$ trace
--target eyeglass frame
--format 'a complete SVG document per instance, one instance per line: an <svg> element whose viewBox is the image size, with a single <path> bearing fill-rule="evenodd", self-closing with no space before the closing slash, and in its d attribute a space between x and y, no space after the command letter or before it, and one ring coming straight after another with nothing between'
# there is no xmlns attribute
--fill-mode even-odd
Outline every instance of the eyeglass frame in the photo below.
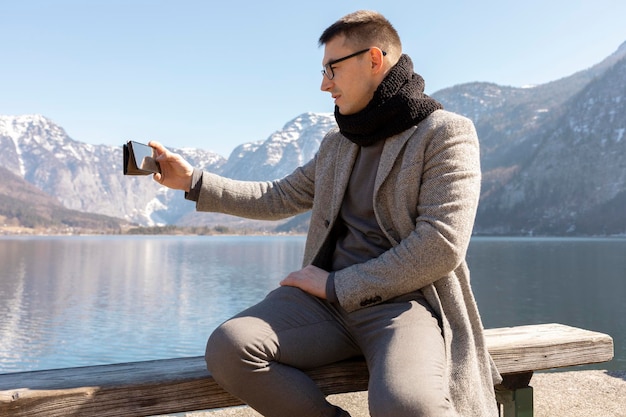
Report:
<svg viewBox="0 0 626 417"><path fill-rule="evenodd" d="M333 67L331 66L343 61L344 61L362 54L371 50L373 48L369 46L369 48L358 51L338 59L331 61L324 65L324 69L321 71L322 75L327 77L330 80L334 79L335 76ZM387 53L383 50L381 55L386 56ZM329 76L328 70L330 70L330 74Z"/></svg>

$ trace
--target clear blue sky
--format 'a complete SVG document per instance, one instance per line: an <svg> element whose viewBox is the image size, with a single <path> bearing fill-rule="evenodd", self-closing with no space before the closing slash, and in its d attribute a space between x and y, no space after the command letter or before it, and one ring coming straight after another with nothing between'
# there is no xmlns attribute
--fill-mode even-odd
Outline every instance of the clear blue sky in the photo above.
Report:
<svg viewBox="0 0 626 417"><path fill-rule="evenodd" d="M323 30L341 16L358 9L380 10L394 25L402 37L405 52L412 57L417 71L426 79L426 93L465 82L485 81L514 86L545 83L590 67L615 51L626 39L626 0L566 0L382 1L314 0L310 1L90 0L0 0L0 115L42 114L62 126L73 139L86 143L120 145L128 139L143 141L154 139L172 147L195 147L215 151L226 157L239 144L264 139L302 112L333 112L332 98L319 90L322 52L316 41Z"/></svg>

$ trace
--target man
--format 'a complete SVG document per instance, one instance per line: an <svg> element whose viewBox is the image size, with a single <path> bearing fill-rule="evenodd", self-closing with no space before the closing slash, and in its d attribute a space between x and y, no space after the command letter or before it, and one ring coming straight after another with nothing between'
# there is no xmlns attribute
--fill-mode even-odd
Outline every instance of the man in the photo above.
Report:
<svg viewBox="0 0 626 417"><path fill-rule="evenodd" d="M423 79L413 72L412 60L402 53L399 35L381 14L360 10L341 19L324 31L319 41L324 47L322 90L330 93L335 101L335 115L339 129L327 133L314 159L282 179L271 182L236 181L193 169L186 161L153 141L163 173L154 175L155 180L168 187L185 190L187 198L195 200L198 210L220 212L257 219L280 219L312 209L302 269L289 274L267 298L222 324L208 339L206 354L207 366L219 384L265 416L288 417L349 416L348 412L330 404L312 381L301 370L360 355L365 356L370 374L369 405L371 417L448 416L481 417L497 416L493 385L500 380L486 349L481 322L469 283L469 273L464 258L470 238L479 195L480 179L478 139L471 121L443 110L440 104L423 93Z"/></svg>

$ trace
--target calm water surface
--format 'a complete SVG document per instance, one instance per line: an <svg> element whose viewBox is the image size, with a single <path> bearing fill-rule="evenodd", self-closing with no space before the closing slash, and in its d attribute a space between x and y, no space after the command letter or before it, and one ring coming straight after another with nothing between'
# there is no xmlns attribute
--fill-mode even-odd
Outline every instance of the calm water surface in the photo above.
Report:
<svg viewBox="0 0 626 417"><path fill-rule="evenodd" d="M299 268L304 247L304 237L58 237L0 238L0 373L187 356L202 355L208 334L223 320L261 299L289 272ZM616 360L596 367L626 370L626 239L536 239L474 238L468 254L474 290L486 327L494 327L536 323L558 322L609 333L615 340Z"/></svg>

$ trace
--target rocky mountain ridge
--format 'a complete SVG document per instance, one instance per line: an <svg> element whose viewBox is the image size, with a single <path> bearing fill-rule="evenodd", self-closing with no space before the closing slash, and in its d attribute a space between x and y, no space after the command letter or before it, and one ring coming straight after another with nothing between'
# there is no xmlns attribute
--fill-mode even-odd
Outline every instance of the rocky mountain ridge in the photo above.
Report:
<svg viewBox="0 0 626 417"><path fill-rule="evenodd" d="M480 138L483 173L483 190L475 230L477 234L506 235L626 235L626 42L616 52L597 65L556 81L530 88L517 88L485 83L469 83L441 90L433 94L449 110L465 115L474 121ZM202 225L226 224L235 227L250 223L223 215L194 213L194 204L183 199L181 193L165 189L147 177L123 177L122 172L122 146L88 145L70 138L61 127L40 115L0 116L0 166L48 195L68 210L95 213L145 225L167 224ZM332 114L303 113L265 140L239 145L227 159L201 149L173 149L199 168L241 180L269 180L282 177L313 157L325 133L336 124ZM266 230L306 230L305 216L282 224L254 224ZM0 188L0 196L7 194Z"/></svg>

